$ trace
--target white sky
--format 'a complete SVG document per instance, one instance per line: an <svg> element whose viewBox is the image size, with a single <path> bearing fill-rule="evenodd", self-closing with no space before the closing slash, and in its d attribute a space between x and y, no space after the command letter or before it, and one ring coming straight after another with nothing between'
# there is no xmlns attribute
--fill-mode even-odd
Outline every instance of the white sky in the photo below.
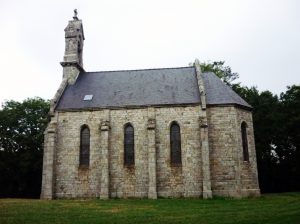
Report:
<svg viewBox="0 0 300 224"><path fill-rule="evenodd" d="M227 65L240 74L240 82L247 86L257 86L259 90L269 90L277 94L286 90L287 85L300 84L300 0L183 0L179 1L173 0L94 0L74 0L70 1L56 0L47 1L37 0L0 0L0 104L7 100L22 100L29 97L39 96L46 99L53 97L62 79L62 68L59 63L63 60L64 48L64 29L73 15L73 9L78 8L78 17L83 20L85 36L84 57L84 67L86 71L134 69L186 66L196 58L202 61L225 60Z"/></svg>

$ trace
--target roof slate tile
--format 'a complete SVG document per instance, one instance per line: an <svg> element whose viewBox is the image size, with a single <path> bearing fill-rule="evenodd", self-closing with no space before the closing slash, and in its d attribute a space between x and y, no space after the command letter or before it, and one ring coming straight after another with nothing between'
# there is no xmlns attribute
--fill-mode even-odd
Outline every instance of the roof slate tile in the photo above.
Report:
<svg viewBox="0 0 300 224"><path fill-rule="evenodd" d="M100 108L115 107L169 105L192 104L200 104L200 97L197 79L194 67L183 67L179 68L150 69L142 70L113 71L95 72L81 72L78 77L75 84L67 86L56 108L58 110L74 110L91 108L95 109ZM204 73L203 78L206 89L207 105L222 104L236 104L251 108L251 107L229 87L224 84L214 73ZM88 101L83 100L85 95L93 95L92 100Z"/></svg>

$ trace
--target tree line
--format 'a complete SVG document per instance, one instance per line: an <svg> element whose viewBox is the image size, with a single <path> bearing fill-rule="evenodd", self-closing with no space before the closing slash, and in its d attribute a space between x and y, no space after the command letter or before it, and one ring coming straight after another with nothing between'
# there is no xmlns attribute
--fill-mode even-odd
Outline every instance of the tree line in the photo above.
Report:
<svg viewBox="0 0 300 224"><path fill-rule="evenodd" d="M39 197L41 187L42 169L43 147L43 133L48 122L49 102L39 98L33 98L18 102L12 100L4 103L0 112L0 197L18 197L35 198Z"/></svg>
<svg viewBox="0 0 300 224"><path fill-rule="evenodd" d="M287 90L279 95L274 94L269 91L264 91L260 92L256 87L246 87L236 82L240 74L232 72L231 68L225 65L224 61L201 63L202 72L214 72L222 81L228 85L253 107L253 119L259 180L260 188L263 193L269 192L300 191L300 85L287 86ZM42 172L43 144L43 133L49 120L48 115L50 105L49 101L39 98L30 98L22 102L18 102L11 100L5 102L0 110L0 197L21 197L36 198L40 195Z"/></svg>

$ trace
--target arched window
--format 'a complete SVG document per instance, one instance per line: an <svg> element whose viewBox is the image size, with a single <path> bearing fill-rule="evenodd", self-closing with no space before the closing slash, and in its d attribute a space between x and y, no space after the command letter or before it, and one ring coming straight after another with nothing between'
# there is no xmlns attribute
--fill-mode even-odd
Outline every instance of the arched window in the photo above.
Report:
<svg viewBox="0 0 300 224"><path fill-rule="evenodd" d="M88 127L89 126L84 125L81 129L80 138L80 165L88 166L89 165L90 153L90 131Z"/></svg>
<svg viewBox="0 0 300 224"><path fill-rule="evenodd" d="M247 126L246 122L242 122L241 127L241 135L242 139L243 153L243 160L245 161L249 161L248 143L247 136Z"/></svg>
<svg viewBox="0 0 300 224"><path fill-rule="evenodd" d="M171 155L171 164L180 165L181 163L181 138L180 129L179 125L175 122L174 121L171 125L170 130L170 137Z"/></svg>
<svg viewBox="0 0 300 224"><path fill-rule="evenodd" d="M134 164L134 129L132 125L130 124L126 124L124 130L124 165L129 166L135 165Z"/></svg>

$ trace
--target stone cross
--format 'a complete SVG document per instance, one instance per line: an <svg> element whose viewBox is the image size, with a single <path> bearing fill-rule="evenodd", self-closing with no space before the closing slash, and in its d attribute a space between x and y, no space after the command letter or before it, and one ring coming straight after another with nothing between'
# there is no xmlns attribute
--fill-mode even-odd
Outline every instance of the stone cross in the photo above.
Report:
<svg viewBox="0 0 300 224"><path fill-rule="evenodd" d="M73 18L74 20L78 20L77 14L78 15L77 9L74 9L74 14Z"/></svg>

